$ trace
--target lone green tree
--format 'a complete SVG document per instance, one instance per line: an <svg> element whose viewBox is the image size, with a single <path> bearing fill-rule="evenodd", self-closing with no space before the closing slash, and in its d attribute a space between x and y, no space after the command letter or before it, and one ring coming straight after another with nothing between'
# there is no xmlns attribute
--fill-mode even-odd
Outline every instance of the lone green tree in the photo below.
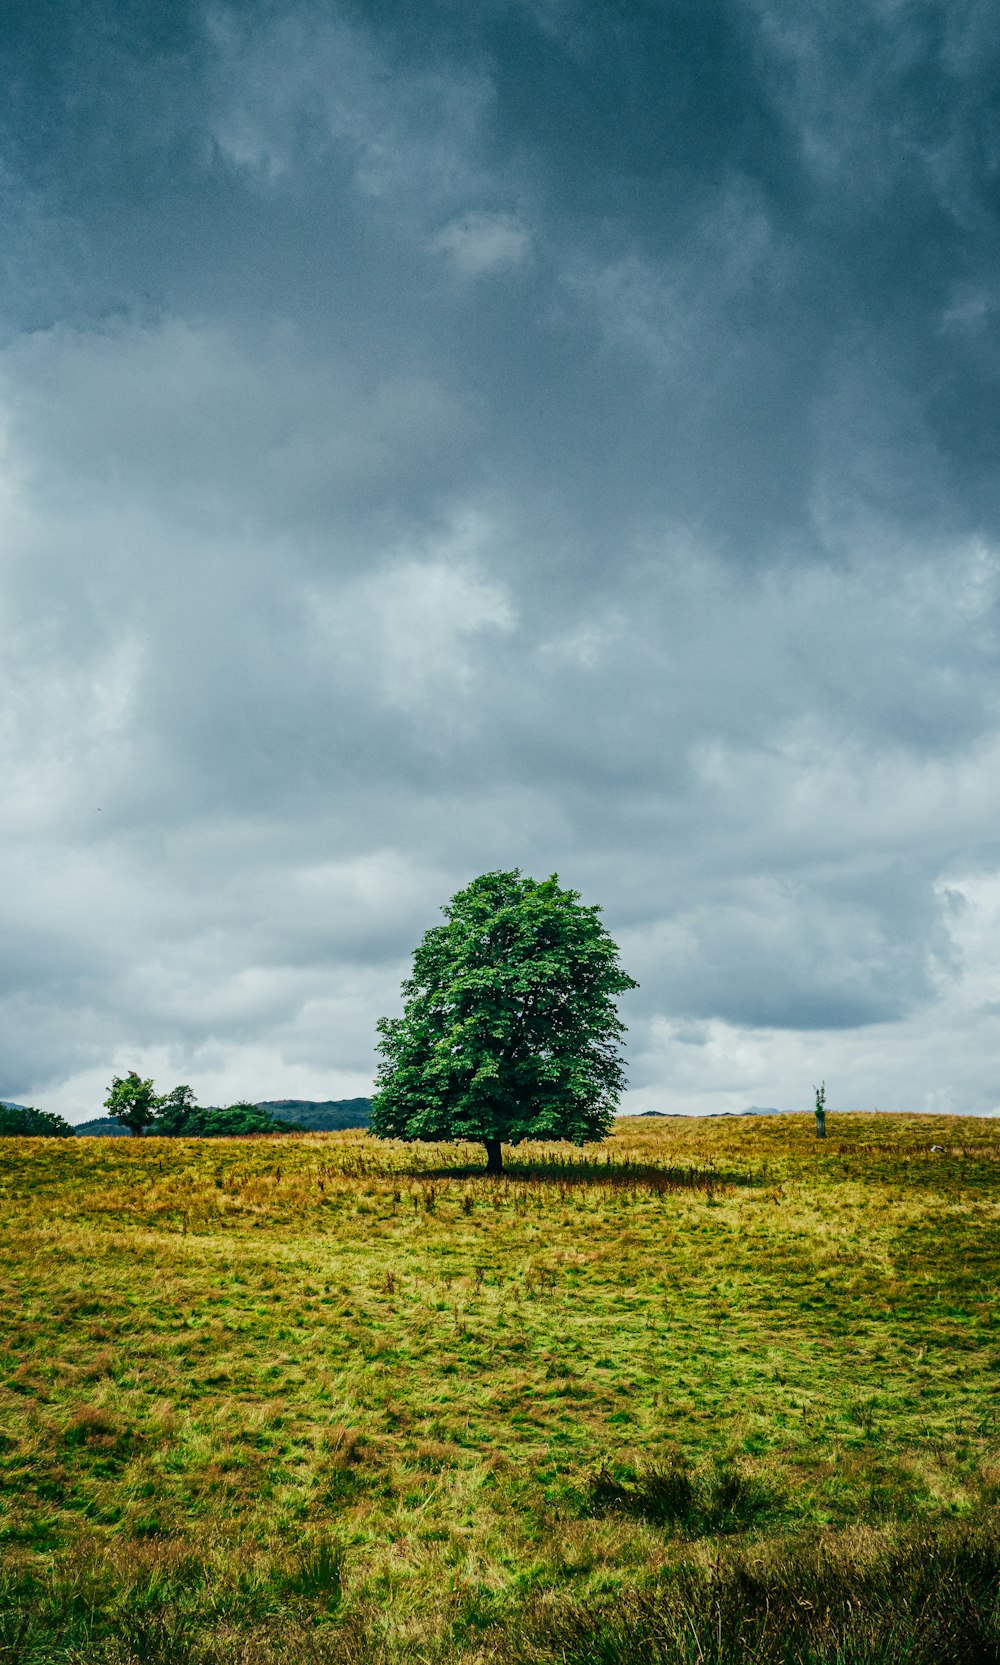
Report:
<svg viewBox="0 0 1000 1665"><path fill-rule="evenodd" d="M446 923L429 929L414 954L412 974L403 984L403 1016L379 1020L379 1065L370 1126L379 1137L431 1141L470 1140L485 1145L489 1175L502 1173L502 1145L529 1139L587 1142L607 1135L625 1079L618 1051L624 1031L615 998L638 985L620 967L617 947L599 920L599 907L582 905L578 892L561 888L555 875L538 882L516 871L484 873L443 908Z"/></svg>
<svg viewBox="0 0 1000 1665"><path fill-rule="evenodd" d="M133 1070L124 1078L114 1077L109 1095L103 1103L111 1118L123 1124L132 1136L141 1136L154 1121L164 1101L156 1095L152 1079L144 1080Z"/></svg>

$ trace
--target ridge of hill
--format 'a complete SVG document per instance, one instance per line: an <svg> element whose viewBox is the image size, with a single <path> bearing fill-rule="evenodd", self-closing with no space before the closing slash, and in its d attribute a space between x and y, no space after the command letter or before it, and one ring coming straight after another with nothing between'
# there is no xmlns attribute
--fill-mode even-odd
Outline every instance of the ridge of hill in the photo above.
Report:
<svg viewBox="0 0 1000 1665"><path fill-rule="evenodd" d="M363 1097L333 1101L313 1101L294 1099L259 1102L258 1107L278 1119L295 1123L297 1127L312 1131L334 1131L369 1126L371 1100Z"/></svg>
<svg viewBox="0 0 1000 1665"><path fill-rule="evenodd" d="M742 1111L721 1111L712 1113L716 1118L729 1117L793 1115L803 1112L791 1110L781 1110L771 1107L752 1106ZM648 1111L639 1113L639 1118L661 1118L678 1119L686 1117L694 1117L700 1119L704 1113L696 1112L675 1112Z"/></svg>

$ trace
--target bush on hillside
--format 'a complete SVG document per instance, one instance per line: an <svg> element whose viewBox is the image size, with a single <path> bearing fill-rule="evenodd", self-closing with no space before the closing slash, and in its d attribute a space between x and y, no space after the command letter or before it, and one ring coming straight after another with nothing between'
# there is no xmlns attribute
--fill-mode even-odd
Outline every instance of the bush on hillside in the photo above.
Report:
<svg viewBox="0 0 1000 1665"><path fill-rule="evenodd" d="M0 1136L33 1136L66 1138L74 1136L74 1129L59 1115L32 1107L25 1107L0 1104Z"/></svg>
<svg viewBox="0 0 1000 1665"><path fill-rule="evenodd" d="M235 1137L296 1131L294 1124L276 1118L253 1103L242 1101L225 1107L203 1106L181 1101L172 1103L167 1102L148 1131L155 1137Z"/></svg>

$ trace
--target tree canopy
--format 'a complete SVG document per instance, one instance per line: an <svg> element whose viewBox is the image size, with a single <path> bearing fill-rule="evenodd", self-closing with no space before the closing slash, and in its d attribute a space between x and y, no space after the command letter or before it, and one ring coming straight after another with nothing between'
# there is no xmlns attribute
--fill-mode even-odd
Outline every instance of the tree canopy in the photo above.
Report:
<svg viewBox="0 0 1000 1665"><path fill-rule="evenodd" d="M412 974L403 984L403 1016L379 1020L380 1061L370 1127L378 1136L415 1140L471 1140L486 1145L489 1173L502 1171L502 1144L530 1139L567 1140L579 1144L606 1136L625 1080L619 1050L624 1031L615 998L638 985L620 967L617 947L599 919L600 907L582 905L579 893L559 886L556 874L539 882L516 871L485 873L453 897L443 910L446 923L429 929L414 954Z"/></svg>

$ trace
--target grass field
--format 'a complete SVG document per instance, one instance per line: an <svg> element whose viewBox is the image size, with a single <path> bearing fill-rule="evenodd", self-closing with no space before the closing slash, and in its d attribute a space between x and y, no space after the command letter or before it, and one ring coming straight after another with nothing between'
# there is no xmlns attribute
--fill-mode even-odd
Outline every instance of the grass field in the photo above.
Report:
<svg viewBox="0 0 1000 1665"><path fill-rule="evenodd" d="M831 1117L826 1143L814 1140L812 1117L624 1122L601 1148L520 1147L503 1182L485 1181L476 1148L384 1145L359 1132L247 1141L0 1140L0 1539L4 1563L0 1659L18 1665L55 1661L501 1660L998 1660L1000 1544L1000 1121L854 1115Z"/></svg>

